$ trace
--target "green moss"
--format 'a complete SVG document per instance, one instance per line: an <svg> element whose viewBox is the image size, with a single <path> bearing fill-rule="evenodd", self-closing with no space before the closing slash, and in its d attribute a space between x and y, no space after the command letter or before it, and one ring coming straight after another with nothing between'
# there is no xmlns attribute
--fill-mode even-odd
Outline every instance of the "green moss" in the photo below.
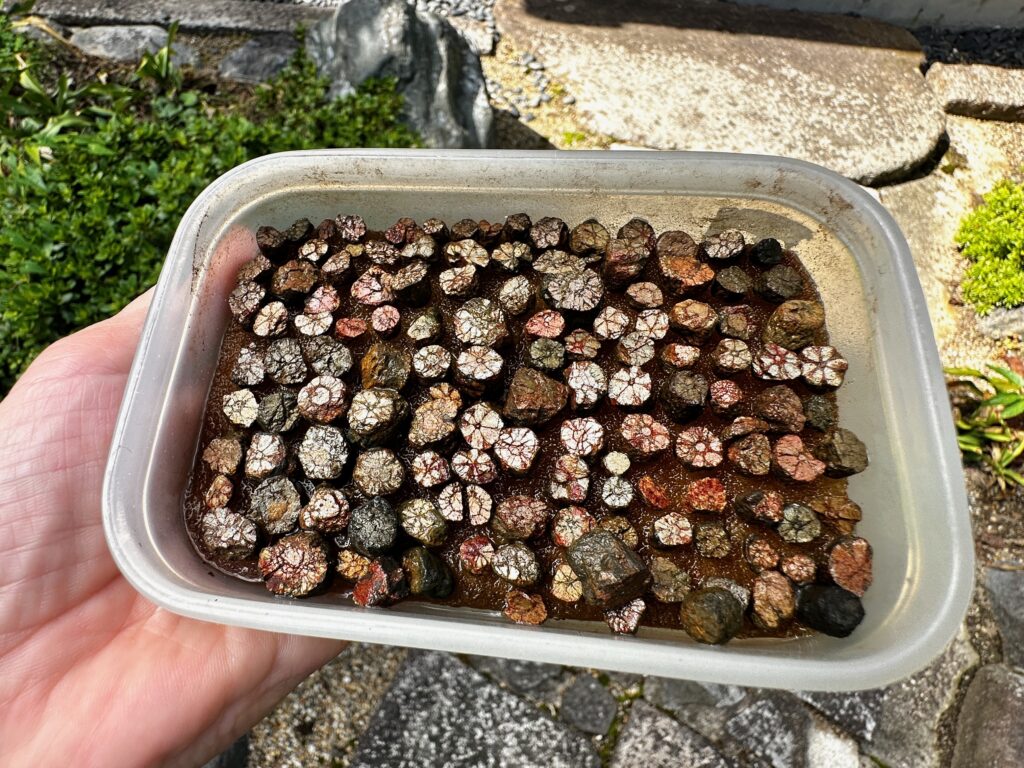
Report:
<svg viewBox="0 0 1024 768"><path fill-rule="evenodd" d="M963 283L963 295L982 315L997 307L1013 307L1024 303L1024 184L1004 180L985 196L981 205L962 220L955 239L970 262Z"/></svg>
<svg viewBox="0 0 1024 768"><path fill-rule="evenodd" d="M154 282L181 215L202 189L222 173L253 157L277 151L338 146L412 146L419 140L398 118L402 102L391 81L368 82L344 100L331 100L311 61L300 52L285 71L266 86L211 88L208 82L192 81L171 65L167 49L144 59L136 70L113 66L106 79L75 83L79 61L58 47L45 47L14 32L9 17L0 14L0 139L0 395L6 392L29 362L51 341L114 313Z"/></svg>

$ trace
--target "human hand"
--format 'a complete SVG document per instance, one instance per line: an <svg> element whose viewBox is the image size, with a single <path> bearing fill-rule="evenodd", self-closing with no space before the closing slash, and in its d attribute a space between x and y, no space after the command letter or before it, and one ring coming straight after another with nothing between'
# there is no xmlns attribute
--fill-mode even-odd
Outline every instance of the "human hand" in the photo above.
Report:
<svg viewBox="0 0 1024 768"><path fill-rule="evenodd" d="M107 549L100 514L101 483L113 428L150 294L145 294L116 316L55 343L41 354L0 404L0 752L5 766L75 765L80 766L199 765L221 751L313 670L340 652L342 642L289 636L204 623L174 615L147 602L122 578Z"/></svg>

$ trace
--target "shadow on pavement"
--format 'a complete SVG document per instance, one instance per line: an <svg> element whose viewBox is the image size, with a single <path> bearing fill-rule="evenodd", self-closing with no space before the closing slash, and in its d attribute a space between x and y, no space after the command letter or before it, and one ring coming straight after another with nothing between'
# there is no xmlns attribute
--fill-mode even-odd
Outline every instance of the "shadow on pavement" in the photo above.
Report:
<svg viewBox="0 0 1024 768"><path fill-rule="evenodd" d="M525 10L532 15L557 22L610 27L637 24L712 30L742 35L775 36L838 44L916 50L918 46L908 31L880 22L858 17L779 10L756 6L740 6L725 2L693 0L574 0L522 0Z"/></svg>

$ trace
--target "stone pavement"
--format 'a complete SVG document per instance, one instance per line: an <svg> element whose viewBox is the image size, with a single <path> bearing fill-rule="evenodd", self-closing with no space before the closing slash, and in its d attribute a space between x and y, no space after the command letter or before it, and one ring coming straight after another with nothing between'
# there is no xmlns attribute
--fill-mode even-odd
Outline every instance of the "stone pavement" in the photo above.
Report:
<svg viewBox="0 0 1024 768"><path fill-rule="evenodd" d="M1024 115L1024 70L983 68L961 63L921 72L921 48L910 34L876 22L665 0L628 4L554 2L550 0L500 0L494 10L502 42L484 64L502 146L609 146L707 148L780 153L815 160L877 187L875 192L907 234L945 364L979 365L1009 347L1007 336L1024 334L1024 314L1017 310L979 319L959 302L957 285L964 266L951 240L959 220L998 179L1024 167L1024 124L1007 121ZM223 766L390 765L772 766L899 766L1024 766L1019 724L1024 712L1024 490L1003 496L982 471L967 472L978 559L976 594L961 633L927 669L884 689L842 694L767 691L355 644L303 684L217 764ZM288 37L264 37L326 12L318 7L221 0L202 8L156 0L42 1L38 6L66 22L165 24L171 14L185 17L187 29L253 34L253 41L232 36L228 60L257 79L268 74L256 68L271 50L281 61ZM437 11L465 15L474 3L435 1Z"/></svg>
<svg viewBox="0 0 1024 768"><path fill-rule="evenodd" d="M623 4L615 0L593 0L571 6L558 0L510 0L496 7L499 28L513 40L528 40L548 69L569 83L591 129L633 144L659 148L756 152L797 157L825 165L863 183L880 183L904 175L923 164L935 151L943 130L943 114L920 72L920 48L910 33L875 21L675 0Z"/></svg>

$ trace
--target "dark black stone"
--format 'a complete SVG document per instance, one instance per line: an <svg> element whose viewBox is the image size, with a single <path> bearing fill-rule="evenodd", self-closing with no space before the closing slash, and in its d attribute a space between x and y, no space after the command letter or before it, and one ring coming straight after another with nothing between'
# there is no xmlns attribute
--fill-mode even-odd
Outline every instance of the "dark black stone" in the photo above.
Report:
<svg viewBox="0 0 1024 768"><path fill-rule="evenodd" d="M403 567L408 576L409 588L412 593L442 599L448 596L452 592L453 584L452 574L442 560L424 547L416 547L407 551L403 557Z"/></svg>
<svg viewBox="0 0 1024 768"><path fill-rule="evenodd" d="M828 432L837 424L837 410L833 401L824 395L812 395L804 400L804 410L808 425L821 432Z"/></svg>
<svg viewBox="0 0 1024 768"><path fill-rule="evenodd" d="M598 530L584 535L568 549L567 559L582 581L585 600L609 608L617 607L643 594L651 582L651 574L643 562L634 551L626 547L620 539L610 532Z"/></svg>
<svg viewBox="0 0 1024 768"><path fill-rule="evenodd" d="M786 265L776 265L766 272L756 281L755 286L758 293L767 300L776 303L780 303L793 298L802 292L804 287L802 278L796 270Z"/></svg>
<svg viewBox="0 0 1024 768"><path fill-rule="evenodd" d="M694 591L687 595L682 604L680 612L681 620L684 629L691 637L699 642L711 644L720 644L726 642L737 634L741 628L744 608L738 599L725 587L713 587Z"/></svg>
<svg viewBox="0 0 1024 768"><path fill-rule="evenodd" d="M861 601L858 597L837 586L831 585L812 585L800 590L798 596L797 615L799 619L813 629L834 637L848 637L864 618L864 611Z"/></svg>
<svg viewBox="0 0 1024 768"><path fill-rule="evenodd" d="M678 371L665 380L660 390L660 397L668 415L676 421L681 422L687 421L699 415L707 400L709 388L706 378L699 374L688 371Z"/></svg>
<svg viewBox="0 0 1024 768"><path fill-rule="evenodd" d="M832 433L816 452L817 457L826 463L826 473L831 477L844 477L862 472L868 467L868 457L865 444L851 431L840 427Z"/></svg>
<svg viewBox="0 0 1024 768"><path fill-rule="evenodd" d="M752 287L752 280L743 269L733 266L719 271L716 275L712 288L715 294L729 296L741 296L747 293Z"/></svg>
<svg viewBox="0 0 1024 768"><path fill-rule="evenodd" d="M750 247L749 254L751 262L763 267L768 267L777 265L783 259L783 248L781 243L777 239L771 238L765 238Z"/></svg>

